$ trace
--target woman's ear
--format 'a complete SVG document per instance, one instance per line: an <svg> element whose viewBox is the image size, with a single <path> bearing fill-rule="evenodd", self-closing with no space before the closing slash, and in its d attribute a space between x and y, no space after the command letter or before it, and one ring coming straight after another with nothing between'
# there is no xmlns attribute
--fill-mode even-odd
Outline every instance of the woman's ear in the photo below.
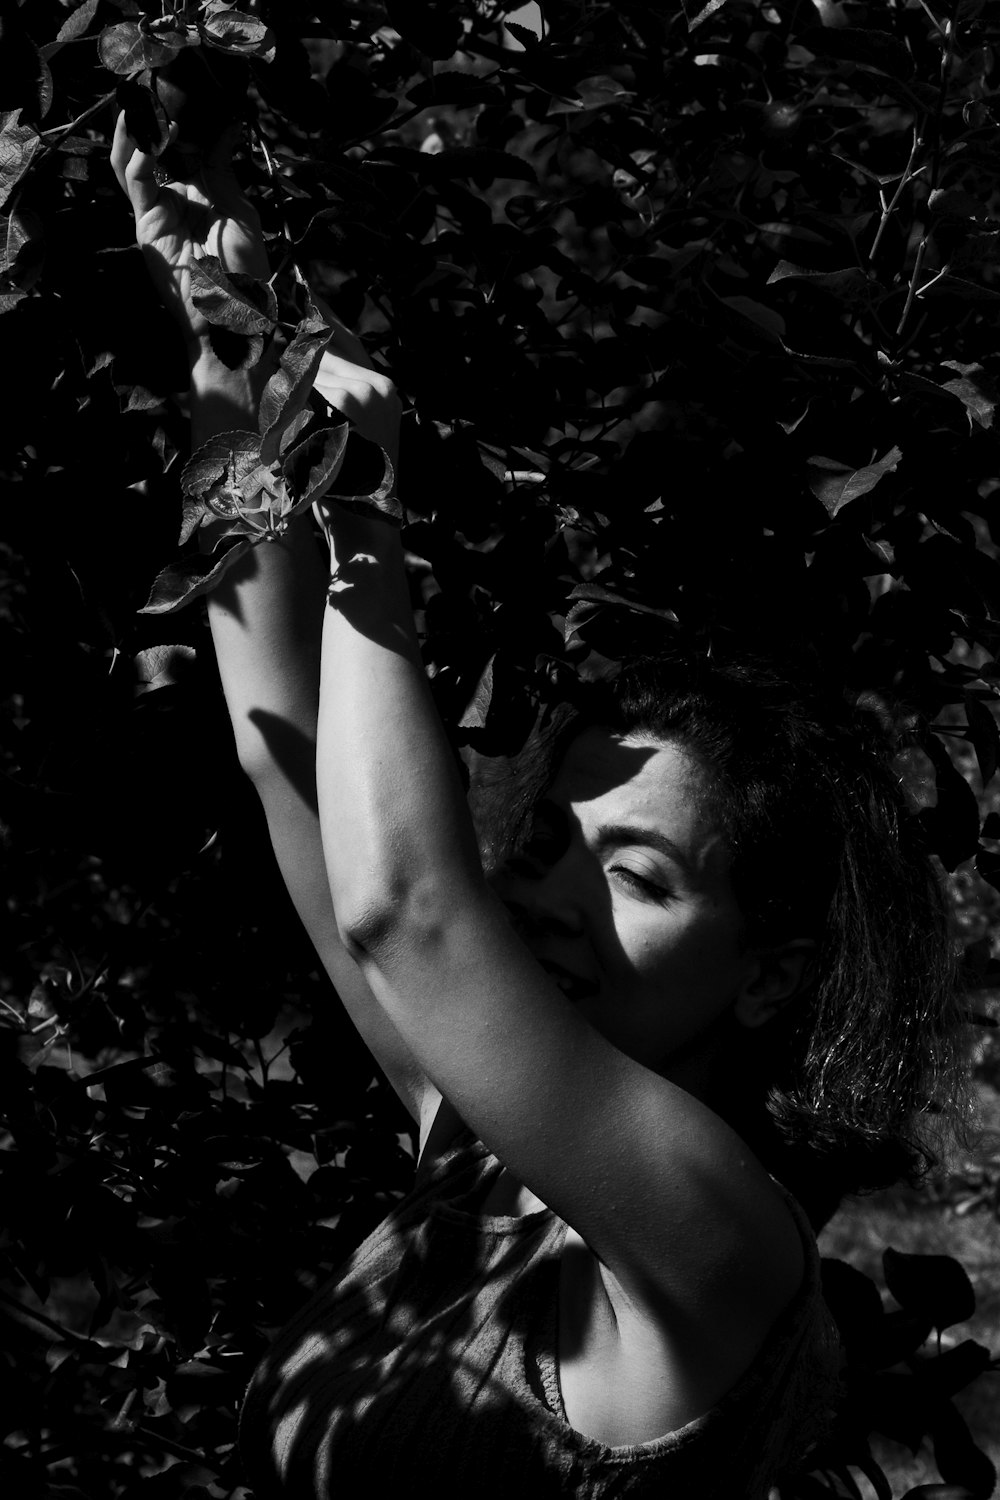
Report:
<svg viewBox="0 0 1000 1500"><path fill-rule="evenodd" d="M810 983L817 944L811 939L795 939L774 947L755 950L755 972L737 996L733 1007L735 1017L740 1024L748 1028L758 1028L768 1023Z"/></svg>

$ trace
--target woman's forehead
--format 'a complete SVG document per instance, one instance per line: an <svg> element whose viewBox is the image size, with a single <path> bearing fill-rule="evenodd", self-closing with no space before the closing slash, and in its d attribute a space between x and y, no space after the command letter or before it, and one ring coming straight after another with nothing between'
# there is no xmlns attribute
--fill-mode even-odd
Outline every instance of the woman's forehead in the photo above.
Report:
<svg viewBox="0 0 1000 1500"><path fill-rule="evenodd" d="M603 729L590 729L580 734L569 747L549 795L555 803L572 808L589 838L631 841L668 851L694 884L714 891L729 887L730 853L708 799L706 774L679 744L637 734L623 736Z"/></svg>
<svg viewBox="0 0 1000 1500"><path fill-rule="evenodd" d="M707 819L706 778L698 765L679 744L640 734L622 735L604 728L589 728L571 741L554 780L553 792L575 803L597 802L613 804L656 818L660 813L675 817L682 811L701 824Z"/></svg>

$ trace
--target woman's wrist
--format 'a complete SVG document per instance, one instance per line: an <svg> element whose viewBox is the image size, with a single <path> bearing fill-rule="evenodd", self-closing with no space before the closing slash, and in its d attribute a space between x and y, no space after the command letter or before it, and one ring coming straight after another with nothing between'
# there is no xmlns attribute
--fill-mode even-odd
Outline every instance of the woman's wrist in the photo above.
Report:
<svg viewBox="0 0 1000 1500"><path fill-rule="evenodd" d="M191 347L190 384L192 447L196 449L219 432L241 430L257 431L260 396L271 370L263 368L264 361L247 370L231 370L217 357L206 339L204 343Z"/></svg>

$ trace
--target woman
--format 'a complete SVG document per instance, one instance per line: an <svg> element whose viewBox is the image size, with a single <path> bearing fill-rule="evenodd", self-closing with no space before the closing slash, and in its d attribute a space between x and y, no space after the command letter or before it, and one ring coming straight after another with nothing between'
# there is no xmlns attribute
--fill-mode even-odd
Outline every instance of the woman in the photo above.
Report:
<svg viewBox="0 0 1000 1500"><path fill-rule="evenodd" d="M241 762L260 794L285 882L340 998L420 1128L418 1187L281 1336L256 1376L243 1416L243 1449L258 1496L350 1496L381 1480L433 1495L758 1496L825 1431L836 1388L836 1340L819 1293L816 1246L791 1184L821 1219L843 1191L891 1181L916 1160L909 1129L954 1027L940 899L925 861L909 847L898 792L878 753L839 712L755 664L639 663L564 735L528 836L488 881L446 740L431 703L414 635L397 533L330 503L319 508L330 561L325 567L305 524L236 566L209 598L209 614ZM196 253L216 253L231 270L265 270L255 222L221 154L198 186L156 184L153 159L137 151L120 123L113 156L151 272L184 331L191 355L194 440L255 424L256 374L223 368L187 295L185 266ZM399 404L354 337L338 329L316 386L365 435L395 452Z"/></svg>

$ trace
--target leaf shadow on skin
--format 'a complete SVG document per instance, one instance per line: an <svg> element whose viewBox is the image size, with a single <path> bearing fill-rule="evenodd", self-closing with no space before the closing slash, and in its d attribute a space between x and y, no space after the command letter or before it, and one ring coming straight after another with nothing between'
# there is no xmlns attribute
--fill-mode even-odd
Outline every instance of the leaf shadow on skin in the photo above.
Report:
<svg viewBox="0 0 1000 1500"><path fill-rule="evenodd" d="M281 716L262 709L252 709L248 716L251 722L261 735L275 764L284 774L309 809L318 815L318 804L315 774L316 746L315 739Z"/></svg>

